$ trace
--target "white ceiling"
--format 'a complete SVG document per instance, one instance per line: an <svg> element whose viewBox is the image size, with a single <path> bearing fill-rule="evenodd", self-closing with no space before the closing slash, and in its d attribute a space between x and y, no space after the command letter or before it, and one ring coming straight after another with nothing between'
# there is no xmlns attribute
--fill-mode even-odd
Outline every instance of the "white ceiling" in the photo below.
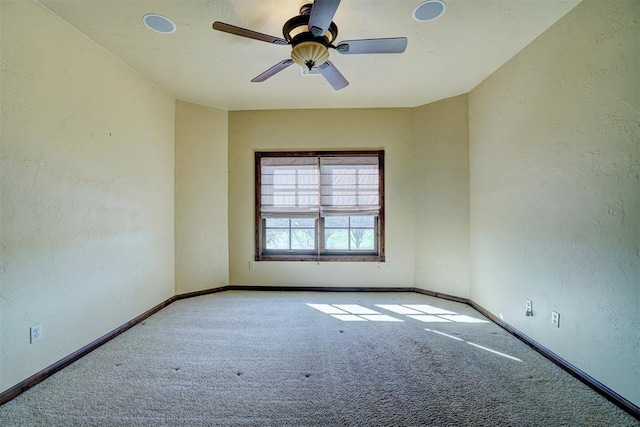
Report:
<svg viewBox="0 0 640 427"><path fill-rule="evenodd" d="M438 20L427 24L413 21L412 12L422 0L343 0L334 18L339 30L337 40L407 36L408 48L404 54L365 55L342 55L331 49L331 60L351 83L347 88L335 92L321 76L302 77L298 66L292 66L262 83L250 83L251 79L276 63L289 57L290 48L235 36L212 30L212 23L217 20L282 38L282 24L297 13L306 0L38 0L45 6L102 46L181 100L229 110L258 109L384 107L413 107L468 92L536 38L582 0L446 0L447 12ZM177 31L169 35L156 34L143 26L142 15L156 13L169 17L177 24Z"/></svg>

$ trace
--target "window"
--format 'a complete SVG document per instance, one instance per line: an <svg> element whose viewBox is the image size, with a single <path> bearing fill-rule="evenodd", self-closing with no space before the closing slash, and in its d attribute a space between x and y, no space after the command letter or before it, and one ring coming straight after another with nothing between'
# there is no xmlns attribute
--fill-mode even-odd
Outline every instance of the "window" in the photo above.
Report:
<svg viewBox="0 0 640 427"><path fill-rule="evenodd" d="M384 261L384 151L351 151L347 152L255 152L256 185L256 260L341 261Z"/></svg>

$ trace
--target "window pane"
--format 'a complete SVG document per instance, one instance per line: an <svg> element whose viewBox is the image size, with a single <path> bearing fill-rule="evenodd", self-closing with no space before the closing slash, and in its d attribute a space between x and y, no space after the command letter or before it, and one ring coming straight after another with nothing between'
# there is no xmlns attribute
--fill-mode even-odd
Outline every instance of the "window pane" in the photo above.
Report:
<svg viewBox="0 0 640 427"><path fill-rule="evenodd" d="M348 227L348 217L338 217L330 216L325 218L325 227L338 227L340 228L344 227Z"/></svg>
<svg viewBox="0 0 640 427"><path fill-rule="evenodd" d="M291 227L294 228L314 228L315 226L315 219L313 218L295 218L291 219Z"/></svg>
<svg viewBox="0 0 640 427"><path fill-rule="evenodd" d="M289 229L267 229L265 232L265 243L266 249L285 250L289 249Z"/></svg>
<svg viewBox="0 0 640 427"><path fill-rule="evenodd" d="M374 234L373 229L351 229L351 249L356 250L375 250Z"/></svg>
<svg viewBox="0 0 640 427"><path fill-rule="evenodd" d="M274 227L283 228L288 228L289 226L289 219L283 218L267 218L266 221L266 227L271 228L276 228Z"/></svg>
<svg viewBox="0 0 640 427"><path fill-rule="evenodd" d="M350 216L351 223L351 227L355 227L372 228L374 227L374 217L372 216L352 216L351 218Z"/></svg>
<svg viewBox="0 0 640 427"><path fill-rule="evenodd" d="M311 250L315 249L315 229L292 229L291 234L291 249L298 250Z"/></svg>
<svg viewBox="0 0 640 427"><path fill-rule="evenodd" d="M384 238L384 214L383 210L384 190L384 151L367 150L361 152L315 151L256 153L256 203L257 232L256 236L257 260L295 260L299 261L316 260L353 261L373 261L383 256Z"/></svg>
<svg viewBox="0 0 640 427"><path fill-rule="evenodd" d="M325 229L325 245L326 249L331 250L349 250L349 238L347 229Z"/></svg>

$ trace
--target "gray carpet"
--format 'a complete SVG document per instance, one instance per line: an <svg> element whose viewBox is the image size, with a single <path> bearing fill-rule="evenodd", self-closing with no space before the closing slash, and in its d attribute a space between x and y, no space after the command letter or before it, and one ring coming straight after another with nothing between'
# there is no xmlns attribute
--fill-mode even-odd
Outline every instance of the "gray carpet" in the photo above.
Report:
<svg viewBox="0 0 640 427"><path fill-rule="evenodd" d="M176 302L52 377L0 407L0 426L444 426L639 426L635 419L490 322L480 322L486 319L466 305L411 293L339 293L230 291Z"/></svg>

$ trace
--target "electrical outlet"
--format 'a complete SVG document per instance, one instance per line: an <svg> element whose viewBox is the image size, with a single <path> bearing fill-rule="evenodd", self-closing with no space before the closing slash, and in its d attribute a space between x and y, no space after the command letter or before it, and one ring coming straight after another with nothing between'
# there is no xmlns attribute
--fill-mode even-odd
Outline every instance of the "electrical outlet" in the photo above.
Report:
<svg viewBox="0 0 640 427"><path fill-rule="evenodd" d="M391 263L389 262L385 262L385 268L387 271L391 270Z"/></svg>
<svg viewBox="0 0 640 427"><path fill-rule="evenodd" d="M251 270L255 270L256 267L255 262L256 261L250 261L249 264L249 269Z"/></svg>
<svg viewBox="0 0 640 427"><path fill-rule="evenodd" d="M558 312L552 311L551 322L554 325L558 328L559 328L560 315Z"/></svg>
<svg viewBox="0 0 640 427"><path fill-rule="evenodd" d="M39 340L42 339L42 329L41 324L33 325L30 329L30 343L34 343L34 342Z"/></svg>
<svg viewBox="0 0 640 427"><path fill-rule="evenodd" d="M533 316L532 305L532 301L529 299L527 299L526 302L526 313L525 311L526 316Z"/></svg>

